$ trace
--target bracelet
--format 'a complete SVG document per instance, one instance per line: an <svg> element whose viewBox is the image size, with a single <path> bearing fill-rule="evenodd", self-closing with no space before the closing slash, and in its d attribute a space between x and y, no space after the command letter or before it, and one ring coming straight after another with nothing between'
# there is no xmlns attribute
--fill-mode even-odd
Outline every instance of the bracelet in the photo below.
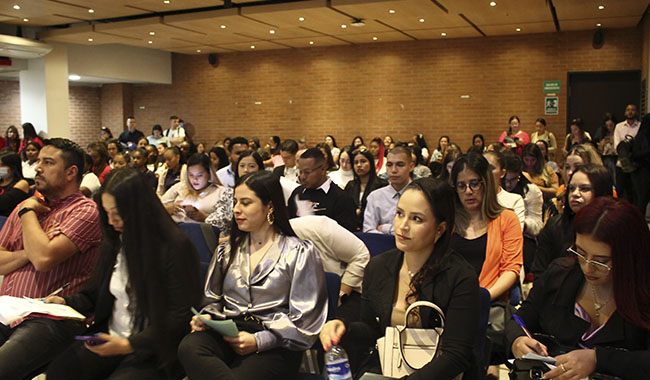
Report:
<svg viewBox="0 0 650 380"><path fill-rule="evenodd" d="M35 212L36 211L32 208L26 207L24 208L23 208L18 212L18 216L19 218L23 216L26 213L31 211Z"/></svg>

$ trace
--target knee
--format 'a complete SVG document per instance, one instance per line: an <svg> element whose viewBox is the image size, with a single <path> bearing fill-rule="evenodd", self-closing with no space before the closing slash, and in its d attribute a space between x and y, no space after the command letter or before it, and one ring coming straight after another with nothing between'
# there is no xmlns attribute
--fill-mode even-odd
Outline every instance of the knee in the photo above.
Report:
<svg viewBox="0 0 650 380"><path fill-rule="evenodd" d="M183 365L191 361L193 357L199 354L200 350L200 346L198 336L199 333L193 333L185 336L181 341L178 347L177 354L180 361Z"/></svg>

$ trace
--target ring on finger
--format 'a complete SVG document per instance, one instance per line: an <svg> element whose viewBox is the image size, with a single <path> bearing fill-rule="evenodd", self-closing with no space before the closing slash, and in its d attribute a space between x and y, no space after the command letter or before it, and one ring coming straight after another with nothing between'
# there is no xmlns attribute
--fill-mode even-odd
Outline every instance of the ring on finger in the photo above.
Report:
<svg viewBox="0 0 650 380"><path fill-rule="evenodd" d="M563 363L561 363L560 365L560 369L561 368L563 372L566 372L567 370Z"/></svg>

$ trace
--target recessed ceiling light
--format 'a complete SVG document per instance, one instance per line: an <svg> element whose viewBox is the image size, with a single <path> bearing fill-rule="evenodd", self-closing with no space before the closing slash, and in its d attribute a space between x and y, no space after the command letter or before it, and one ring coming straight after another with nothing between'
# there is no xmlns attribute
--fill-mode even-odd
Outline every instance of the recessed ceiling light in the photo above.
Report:
<svg viewBox="0 0 650 380"><path fill-rule="evenodd" d="M493 7L497 5L497 3L493 1L488 4Z"/></svg>
<svg viewBox="0 0 650 380"><path fill-rule="evenodd" d="M275 34L276 32L276 31L271 29L270 31L269 29L269 33L271 34Z"/></svg>
<svg viewBox="0 0 650 380"><path fill-rule="evenodd" d="M521 28L516 28L516 30L515 28L516 32L520 32L521 30Z"/></svg>
<svg viewBox="0 0 650 380"><path fill-rule="evenodd" d="M596 26L596 27L600 27L603 25L601 23L597 23Z"/></svg>
<svg viewBox="0 0 650 380"><path fill-rule="evenodd" d="M153 44L153 41L151 40L146 41L149 43L147 44Z"/></svg>
<svg viewBox="0 0 650 380"><path fill-rule="evenodd" d="M251 45L250 47L251 49L255 49L255 45Z"/></svg>
<svg viewBox="0 0 650 380"><path fill-rule="evenodd" d="M88 9L88 13L93 14L95 12L94 9Z"/></svg>
<svg viewBox="0 0 650 380"><path fill-rule="evenodd" d="M378 39L378 37L374 36L371 38L375 41L379 40Z"/></svg>
<svg viewBox="0 0 650 380"><path fill-rule="evenodd" d="M154 36L155 36L156 33L154 31L150 31L149 34L149 35Z"/></svg>
<svg viewBox="0 0 650 380"><path fill-rule="evenodd" d="M443 37L447 36L447 33L443 32L441 34L442 38Z"/></svg>
<svg viewBox="0 0 650 380"><path fill-rule="evenodd" d="M14 4L16 5L13 5L13 9L18 10L22 9L21 8L18 4Z"/></svg>
<svg viewBox="0 0 650 380"><path fill-rule="evenodd" d="M603 5L599 5L598 8L600 10L602 10L606 7Z"/></svg>
<svg viewBox="0 0 650 380"><path fill-rule="evenodd" d="M87 38L88 42L92 42L95 40L92 38L88 38L88 40Z"/></svg>
<svg viewBox="0 0 650 380"><path fill-rule="evenodd" d="M201 50L199 49L196 50L197 53L201 53Z"/></svg>
<svg viewBox="0 0 650 380"><path fill-rule="evenodd" d="M343 29L347 28L347 25L343 24L341 26L342 30Z"/></svg>
<svg viewBox="0 0 650 380"><path fill-rule="evenodd" d="M419 20L420 23L424 23L426 21L422 18L420 19Z"/></svg>
<svg viewBox="0 0 650 380"><path fill-rule="evenodd" d="M226 29L226 25L220 25L221 30L222 29Z"/></svg>
<svg viewBox="0 0 650 380"><path fill-rule="evenodd" d="M70 74L68 78L70 79L68 80L76 81L81 79L82 78L78 75L74 74Z"/></svg>
<svg viewBox="0 0 650 380"><path fill-rule="evenodd" d="M389 12L390 14L394 14L397 12L393 9L389 9L388 13Z"/></svg>
<svg viewBox="0 0 650 380"><path fill-rule="evenodd" d="M170 4L170 0L163 0L163 3L166 4Z"/></svg>
<svg viewBox="0 0 650 380"><path fill-rule="evenodd" d="M314 41L309 41L309 44L312 45L314 44Z"/></svg>
<svg viewBox="0 0 650 380"><path fill-rule="evenodd" d="M299 20L301 22L302 22L306 19L303 17L299 17L298 21Z"/></svg>
<svg viewBox="0 0 650 380"><path fill-rule="evenodd" d="M29 22L29 19L28 18L24 18L23 21L25 22Z"/></svg>

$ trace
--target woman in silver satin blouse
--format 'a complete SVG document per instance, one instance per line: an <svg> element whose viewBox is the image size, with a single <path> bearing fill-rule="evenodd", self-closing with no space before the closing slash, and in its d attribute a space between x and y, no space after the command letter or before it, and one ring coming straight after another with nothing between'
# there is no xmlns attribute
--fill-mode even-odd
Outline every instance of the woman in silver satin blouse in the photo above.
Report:
<svg viewBox="0 0 650 380"><path fill-rule="evenodd" d="M240 179L234 193L234 221L229 241L218 246L210 266L204 290L205 297L211 302L201 310L202 317L208 319L233 319L240 331L237 337L222 336L208 327L195 315L191 322L192 333L184 338L179 347L179 357L190 379L293 379L299 368L302 352L313 345L325 321L327 312L327 297L324 273L318 252L311 242L298 239L290 226L279 180L269 172L262 171L249 174Z"/></svg>

